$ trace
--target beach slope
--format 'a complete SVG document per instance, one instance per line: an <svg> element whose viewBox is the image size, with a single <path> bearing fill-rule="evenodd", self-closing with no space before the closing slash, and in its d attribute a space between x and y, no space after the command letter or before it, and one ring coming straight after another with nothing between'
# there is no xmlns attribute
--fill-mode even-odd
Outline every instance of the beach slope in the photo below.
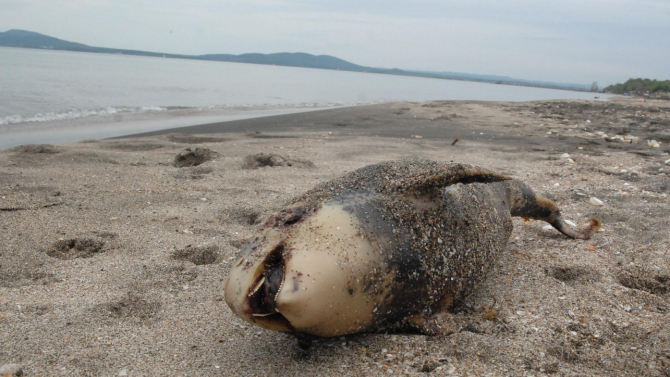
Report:
<svg viewBox="0 0 670 377"><path fill-rule="evenodd" d="M21 363L26 376L269 375L523 375L662 376L670 374L670 176L670 105L666 102L615 101L560 101L513 103L442 102L385 104L260 118L177 129L126 138L61 145L28 145L0 151L0 364ZM319 341L308 351L300 350L291 337L247 325L232 314L223 299L223 282L236 254L250 239L261 222L292 197L326 181L366 165L401 158L419 158L475 164L523 180L537 192L559 203L564 217L579 225L594 217L603 221L603 229L589 241L570 240L542 223L514 219L515 229L505 252L480 289L457 310L440 320L444 333L434 337L406 334L361 334ZM274 154L273 158L258 158L257 153Z"/></svg>

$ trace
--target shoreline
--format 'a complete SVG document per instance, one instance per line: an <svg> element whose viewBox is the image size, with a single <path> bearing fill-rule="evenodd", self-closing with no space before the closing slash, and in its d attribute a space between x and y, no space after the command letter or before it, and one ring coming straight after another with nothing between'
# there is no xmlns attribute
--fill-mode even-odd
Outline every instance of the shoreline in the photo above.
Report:
<svg viewBox="0 0 670 377"><path fill-rule="evenodd" d="M23 146L0 151L0 327L0 364L20 363L26 375L197 375L204 376L311 375L334 376L396 374L415 376L435 374L514 376L541 375L665 375L670 370L670 236L666 231L670 214L670 102L638 102L625 98L609 101L469 102L465 101L409 102L333 109L219 123L59 145ZM524 181L539 194L557 202L564 218L579 225L594 217L602 221L603 229L587 242L568 239L541 222L514 218L514 229L506 249L479 288L457 310L438 319L444 334L431 337L414 334L360 334L318 340L307 353L291 337L251 326L232 314L223 299L223 282L236 255L250 241L261 223L294 197L322 183L369 164L404 158L421 158L477 165ZM288 159L314 163L248 168L244 160L258 153L273 153ZM174 167L174 158L187 148L208 148L212 159L194 167ZM589 204L593 196L605 205ZM653 138L659 147L646 143Z"/></svg>
<svg viewBox="0 0 670 377"><path fill-rule="evenodd" d="M401 137L407 136L407 131L398 120L406 120L407 116L401 117L409 110L404 104L422 104L431 103L452 104L456 106L481 105L487 106L542 103L559 102L590 102L586 100L548 100L507 102L503 101L451 100L444 101L416 102L398 102L330 108L266 117L261 117L238 120L197 124L192 126L168 128L147 132L130 134L114 137L109 139L118 139L159 136L171 133L190 134L220 134L254 132L294 132L305 131L309 132L337 130L340 135L361 136ZM457 137L458 131L451 128L437 132L432 128L434 119L427 118L412 125L416 133L421 135L425 134L438 139L447 139ZM390 116L386 110L390 107L400 108L392 114L397 116ZM459 124L457 116L450 120L453 124ZM435 116L440 118L440 113ZM366 122L371 119L375 121Z"/></svg>
<svg viewBox="0 0 670 377"><path fill-rule="evenodd" d="M503 118L491 121L491 112L483 114L480 109L510 106L529 107L545 104L589 104L604 105L610 102L616 104L622 103L628 106L643 104L635 99L624 97L615 97L608 101L596 100L546 100L515 102L467 100L450 101L412 102L399 102L370 105L348 106L272 116L200 124L191 126L168 128L147 132L130 134L109 138L115 140L165 136L169 134L225 136L230 135L243 135L251 137L272 138L282 136L276 134L324 133L345 137L411 138L414 134L421 138L451 142L456 138L486 143L490 141L506 143L518 148L541 144L559 150L574 148L581 140L567 143L554 137L539 133L533 134L516 135L505 128L523 128L518 124L505 124L508 120ZM429 108L449 106L466 109L473 107L474 117L455 113L445 115L443 110L431 113ZM641 142L636 144L617 145L618 148L637 150L647 148ZM639 140L653 138L651 133L647 132L638 136ZM569 132L585 133L581 130L569 129ZM486 136L477 130L486 128ZM410 107L420 107L418 112ZM670 104L659 102L661 106ZM411 121L411 128L407 126Z"/></svg>
<svg viewBox="0 0 670 377"><path fill-rule="evenodd" d="M316 111L331 107L297 107L277 107L273 108L241 107L211 110L205 109L181 109L156 112L118 114L93 117L87 117L58 121L33 122L4 125L0 126L4 137L0 141L0 150L26 144L58 144L85 140L114 138L137 133L137 131L150 132L168 128L196 126L205 123L231 121L261 117L270 117L286 114Z"/></svg>

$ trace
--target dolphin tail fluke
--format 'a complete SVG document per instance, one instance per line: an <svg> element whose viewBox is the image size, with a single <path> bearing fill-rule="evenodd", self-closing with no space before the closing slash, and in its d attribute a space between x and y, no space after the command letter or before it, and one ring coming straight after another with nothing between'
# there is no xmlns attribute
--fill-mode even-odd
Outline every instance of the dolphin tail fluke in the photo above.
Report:
<svg viewBox="0 0 670 377"><path fill-rule="evenodd" d="M557 230L567 236L573 238L588 240L597 232L602 223L597 219L591 219L588 224L582 227L574 227L566 223L563 219L556 203L549 199L538 196L527 186L520 181L514 180L509 183L510 209L512 216L516 216L545 221L552 225Z"/></svg>

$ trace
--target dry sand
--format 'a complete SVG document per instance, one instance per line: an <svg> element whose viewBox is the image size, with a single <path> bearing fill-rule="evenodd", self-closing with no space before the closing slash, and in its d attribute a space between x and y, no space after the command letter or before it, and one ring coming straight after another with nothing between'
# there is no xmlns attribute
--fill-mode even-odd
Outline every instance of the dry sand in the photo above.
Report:
<svg viewBox="0 0 670 377"><path fill-rule="evenodd" d="M670 103L622 99L608 102L562 101L520 103L483 103L461 102L408 103L329 110L181 129L171 134L53 146L24 146L0 153L0 364L21 363L27 376L89 376L344 375L563 376L670 376L670 205L667 196L670 192ZM290 198L318 184L370 163L412 157L476 164L522 179L538 192L557 201L566 218L580 224L592 216L603 220L603 231L587 242L568 239L543 223L515 220L515 229L507 249L478 292L443 320L444 335L361 334L319 341L305 352L289 336L250 326L232 315L222 298L223 283L234 256L252 236L260 221ZM277 154L276 165L256 168L244 157L261 152ZM636 142L607 141L596 132L638 136ZM188 147L193 154L181 154L186 165L211 158L198 166L173 167L174 158ZM601 198L605 206L589 205L589 197ZM658 149L646 145L652 138L661 143Z"/></svg>

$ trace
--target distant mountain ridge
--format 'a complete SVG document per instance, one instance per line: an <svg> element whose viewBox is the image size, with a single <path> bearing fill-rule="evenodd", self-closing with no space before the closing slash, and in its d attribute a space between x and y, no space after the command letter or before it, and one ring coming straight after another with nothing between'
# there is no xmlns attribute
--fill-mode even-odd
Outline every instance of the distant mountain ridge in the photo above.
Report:
<svg viewBox="0 0 670 377"><path fill-rule="evenodd" d="M58 50L83 52L117 54L216 61L297 67L374 73L469 81L488 82L492 83L584 91L590 89L591 85L554 83L519 79L504 76L484 75L464 73L420 71L378 68L362 66L328 55L314 55L306 53L274 53L270 54L252 53L238 55L224 54L188 55L172 54L134 50L97 47L63 40L35 32L16 29L12 29L6 32L0 32L0 46L9 47Z"/></svg>
<svg viewBox="0 0 670 377"><path fill-rule="evenodd" d="M273 65L279 65L297 67L330 69L365 72L375 68L360 66L332 56L324 55L317 56L305 53L279 53L269 54L251 53L238 55L226 54L184 55L134 50L97 47L67 41L30 31L13 29L6 32L0 32L0 46L13 47L73 51L84 52L120 54L145 56L177 58L217 61Z"/></svg>
<svg viewBox="0 0 670 377"><path fill-rule="evenodd" d="M218 54L199 55L197 59L220 61L272 65L329 69L333 70L364 71L368 68L354 64L338 58L327 55L321 55L317 56L305 53L276 53L270 54L252 53L240 54L242 55Z"/></svg>

